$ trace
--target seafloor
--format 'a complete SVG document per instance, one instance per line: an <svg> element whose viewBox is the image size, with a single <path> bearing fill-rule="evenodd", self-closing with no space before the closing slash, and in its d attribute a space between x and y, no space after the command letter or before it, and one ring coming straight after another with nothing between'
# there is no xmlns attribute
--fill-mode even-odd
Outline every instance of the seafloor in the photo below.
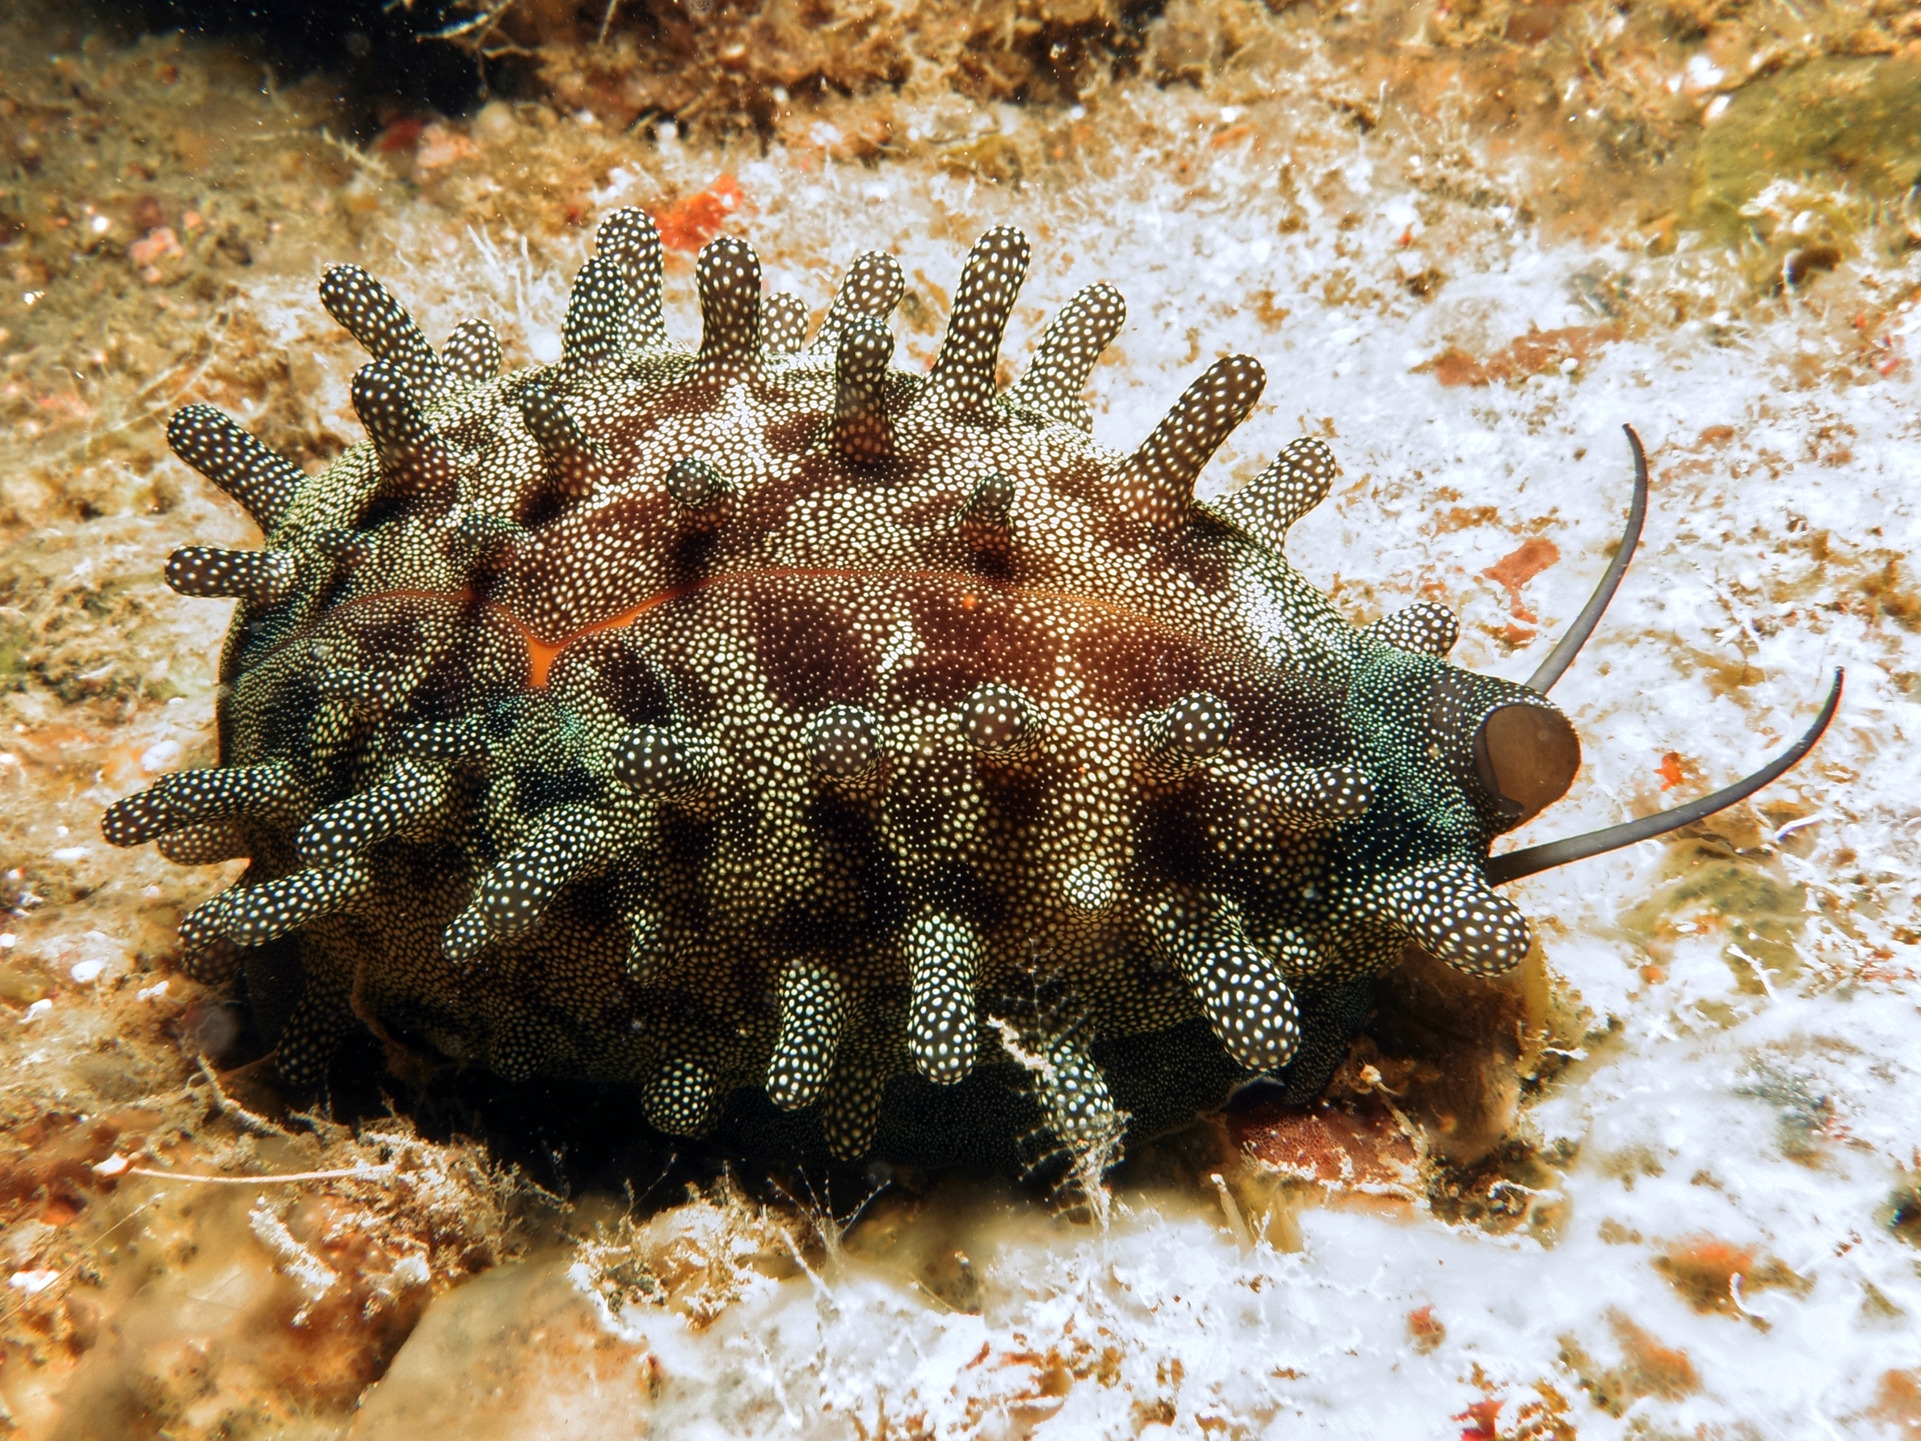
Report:
<svg viewBox="0 0 1921 1441"><path fill-rule="evenodd" d="M538 53L515 93L457 120L396 112L366 134L324 77L288 86L240 47L99 35L30 9L1 18L0 387L0 1113L0 1428L29 1437L1461 1437L1921 1437L1921 580L1921 382L1921 20L1904 4L1197 4L1175 0L1095 64L1083 52L1037 87L1033 35L1107 36L1120 10L920 5L900 61L773 91L845 30L881 44L888 11L702 8L642 85L634 32L533 26L556 6L477 6L494 65ZM721 229L751 237L774 285L821 307L857 249L892 248L911 286L897 320L904 357L930 358L966 245L991 223L1025 227L1036 257L1007 350L1017 363L1051 308L1096 278L1127 294L1129 325L1093 379L1097 439L1129 446L1213 356L1245 350L1268 364L1268 395L1203 482L1231 488L1302 431L1327 438L1345 474L1289 553L1358 622L1422 596L1459 611L1462 662L1519 678L1582 602L1615 542L1629 490L1623 422L1647 439L1655 490L1644 546L1610 615L1556 696L1581 726L1586 761L1572 793L1517 839L1572 833L1700 794L1758 765L1809 721L1833 667L1848 668L1845 706L1815 755L1757 799L1687 831L1517 886L1543 942L1514 983L1471 984L1411 965L1318 1108L1247 1108L1136 1152L1091 1198L1000 1178L874 1173L857 1193L698 1165L642 1138L598 1151L557 1112L575 1102L372 1075L365 1095L289 1111L234 1006L173 968L179 916L231 877L102 844L101 807L162 772L213 761L214 668L227 607L167 591L160 564L181 543L251 544L242 513L164 451L170 409L209 400L309 467L357 439L346 384L360 358L312 296L321 264L356 259L387 279L436 338L469 314L490 318L519 362L554 359L566 288L601 212L624 203L652 209L669 239L672 323L692 337L691 253Z"/></svg>

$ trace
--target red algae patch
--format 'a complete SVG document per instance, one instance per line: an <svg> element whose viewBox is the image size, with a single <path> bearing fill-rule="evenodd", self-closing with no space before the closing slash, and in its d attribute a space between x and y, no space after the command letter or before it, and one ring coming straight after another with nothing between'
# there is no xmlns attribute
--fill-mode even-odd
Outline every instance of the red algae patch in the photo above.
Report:
<svg viewBox="0 0 1921 1441"><path fill-rule="evenodd" d="M1921 1368L1888 1370L1879 1378L1873 1405L1866 1414L1869 1419L1882 1423L1905 1441L1921 1441Z"/></svg>
<svg viewBox="0 0 1921 1441"><path fill-rule="evenodd" d="M1451 1419L1469 1423L1460 1433L1461 1441L1500 1441L1499 1414L1504 1404L1501 1399L1490 1397L1469 1405L1466 1410L1455 1415Z"/></svg>
<svg viewBox="0 0 1921 1441"><path fill-rule="evenodd" d="M1482 1398L1451 1416L1452 1421L1469 1423L1458 1434L1461 1441L1576 1441L1578 1431L1569 1416L1570 1404L1566 1396L1547 1380L1536 1380L1518 1396L1501 1394L1510 1390L1508 1384L1491 1379L1478 1362L1471 1367L1468 1380L1484 1393ZM1505 1427L1500 1417L1511 1401L1518 1401Z"/></svg>
<svg viewBox="0 0 1921 1441"><path fill-rule="evenodd" d="M1599 353L1602 346L1622 339L1622 329L1614 325L1564 327L1546 331L1533 330L1480 360L1458 346L1450 346L1426 365L1443 386L1486 386L1498 383L1515 383L1536 375L1571 372Z"/></svg>
<svg viewBox="0 0 1921 1441"><path fill-rule="evenodd" d="M1709 1235L1697 1235L1673 1242L1651 1263L1696 1312L1746 1316L1745 1295L1772 1287L1800 1294L1812 1289L1810 1282L1776 1259L1759 1257L1756 1251ZM1762 1325L1759 1317L1749 1317Z"/></svg>
<svg viewBox="0 0 1921 1441"><path fill-rule="evenodd" d="M720 233L726 225L746 204L746 196L733 174L721 174L704 190L679 198L654 216L663 247L672 251L695 252Z"/></svg>
<svg viewBox="0 0 1921 1441"><path fill-rule="evenodd" d="M1529 537L1515 550L1481 573L1486 578L1492 580L1506 592L1510 605L1511 613L1516 620L1532 624L1538 623L1538 617L1527 607L1522 598L1520 588L1560 560L1560 551L1551 540L1540 537Z"/></svg>
<svg viewBox="0 0 1921 1441"><path fill-rule="evenodd" d="M1230 1136L1251 1160L1278 1177L1319 1186L1329 1191L1412 1199L1422 1194L1420 1153L1407 1121L1379 1098L1365 1098L1351 1109L1324 1104L1305 1109L1269 1105L1231 1119Z"/></svg>
<svg viewBox="0 0 1921 1441"><path fill-rule="evenodd" d="M1417 1353L1426 1354L1433 1352L1445 1341L1447 1333L1445 1324L1436 1317L1432 1304L1408 1312L1406 1326L1409 1339Z"/></svg>
<svg viewBox="0 0 1921 1441"><path fill-rule="evenodd" d="M1617 1309L1609 1312L1608 1323L1622 1355L1613 1366L1601 1366L1571 1337L1562 1339L1561 1362L1571 1370L1594 1404L1611 1417L1620 1417L1641 1400L1677 1401L1701 1389L1701 1380L1686 1350L1669 1346Z"/></svg>

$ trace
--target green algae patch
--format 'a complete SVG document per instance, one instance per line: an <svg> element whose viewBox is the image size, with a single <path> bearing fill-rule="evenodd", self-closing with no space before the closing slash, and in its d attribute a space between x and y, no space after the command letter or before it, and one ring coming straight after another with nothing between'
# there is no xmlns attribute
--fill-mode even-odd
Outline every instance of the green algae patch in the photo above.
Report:
<svg viewBox="0 0 1921 1441"><path fill-rule="evenodd" d="M1865 229L1905 203L1921 178L1921 59L1839 57L1818 60L1748 85L1732 97L1726 112L1703 133L1695 159L1693 186L1683 223L1720 243L1746 247L1758 242L1791 287L1855 252Z"/></svg>
<svg viewBox="0 0 1921 1441"><path fill-rule="evenodd" d="M1722 856L1704 847L1693 847L1680 874L1623 914L1621 924L1625 932L1640 937L1657 964L1667 965L1679 941L1707 934L1721 941L1721 955L1733 977L1735 992L1751 995L1767 994L1776 985L1794 985L1805 968L1798 943L1805 924L1805 891L1780 877L1766 862L1743 856Z"/></svg>

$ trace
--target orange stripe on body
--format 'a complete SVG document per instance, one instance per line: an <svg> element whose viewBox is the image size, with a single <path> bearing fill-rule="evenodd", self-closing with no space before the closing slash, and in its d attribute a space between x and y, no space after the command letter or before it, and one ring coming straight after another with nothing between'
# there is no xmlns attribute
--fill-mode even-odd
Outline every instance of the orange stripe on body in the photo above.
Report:
<svg viewBox="0 0 1921 1441"><path fill-rule="evenodd" d="M777 568L758 571L734 572L709 578L655 594L634 607L592 623L557 640L549 640L536 634L504 607L490 603L487 607L520 632L528 651L530 689L545 689L552 666L569 645L600 631L627 627L652 608L725 583L815 579L944 580L979 586L982 578L943 572L879 572L831 568ZM963 597L964 608L972 609L973 595Z"/></svg>
<svg viewBox="0 0 1921 1441"><path fill-rule="evenodd" d="M674 597L677 592L668 592L651 598L632 609L593 623L556 641L545 640L524 626L514 615L503 607L488 606L520 632L527 650L530 688L537 690L546 689L550 668L568 646L585 637L600 631L628 626L645 611Z"/></svg>
<svg viewBox="0 0 1921 1441"><path fill-rule="evenodd" d="M656 593L633 607L591 623L554 640L536 633L507 607L491 601L479 603L518 633L526 647L530 690L545 690L553 665L569 646L597 632L629 626L651 609L715 586L730 583L814 579L947 582L962 590L958 603L966 610L975 609L982 589L1029 597L1064 601L1122 615L1158 630L1167 628L1148 617L1109 602L1090 597L1044 589L1015 587L977 575L934 571L885 572L834 568L776 568L715 576ZM364 604L391 599L417 599L473 604L476 598L471 590L444 592L397 590L357 598L315 622Z"/></svg>

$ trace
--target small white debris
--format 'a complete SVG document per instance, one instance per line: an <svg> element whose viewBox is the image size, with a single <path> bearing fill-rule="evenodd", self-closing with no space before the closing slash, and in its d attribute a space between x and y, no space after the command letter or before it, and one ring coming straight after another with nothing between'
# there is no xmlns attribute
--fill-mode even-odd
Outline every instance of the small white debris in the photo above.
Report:
<svg viewBox="0 0 1921 1441"><path fill-rule="evenodd" d="M18 942L18 937L9 931L8 933L0 933L0 951L8 951L14 948Z"/></svg>
<svg viewBox="0 0 1921 1441"><path fill-rule="evenodd" d="M88 959L76 963L70 968L69 975L76 984L89 985L98 980L106 968L106 962L96 959Z"/></svg>
<svg viewBox="0 0 1921 1441"><path fill-rule="evenodd" d="M1711 89L1724 79L1726 72L1714 63L1706 53L1697 53L1688 60L1684 68L1682 86L1690 93Z"/></svg>
<svg viewBox="0 0 1921 1441"><path fill-rule="evenodd" d="M339 1274L295 1238L265 1198L256 1202L249 1214L249 1229L276 1260L278 1269L296 1283L305 1295L307 1301L293 1319L294 1326L304 1325L313 1305L326 1296L339 1281Z"/></svg>
<svg viewBox="0 0 1921 1441"><path fill-rule="evenodd" d="M169 771L177 765L183 752L183 747L178 740L166 739L154 743L142 753L139 763L143 771L148 774L156 774Z"/></svg>
<svg viewBox="0 0 1921 1441"><path fill-rule="evenodd" d="M128 1158L116 1152L101 1162L97 1163L91 1168L95 1174L103 1178L111 1179L125 1173L131 1164Z"/></svg>
<svg viewBox="0 0 1921 1441"><path fill-rule="evenodd" d="M164 997L167 993L169 986L169 980L163 979L153 985L139 989L136 993L136 999L143 1001L150 1001Z"/></svg>
<svg viewBox="0 0 1921 1441"><path fill-rule="evenodd" d="M58 861L68 863L76 862L84 859L87 854L88 848L84 846L70 846L56 849L51 852L51 859Z"/></svg>
<svg viewBox="0 0 1921 1441"><path fill-rule="evenodd" d="M42 998L31 1003L20 1018L22 1024L33 1022L50 1013L53 1008L53 1003L51 999Z"/></svg>
<svg viewBox="0 0 1921 1441"><path fill-rule="evenodd" d="M29 1296L37 1295L51 1287L60 1277L60 1272L48 1269L21 1270L9 1276L9 1286Z"/></svg>

